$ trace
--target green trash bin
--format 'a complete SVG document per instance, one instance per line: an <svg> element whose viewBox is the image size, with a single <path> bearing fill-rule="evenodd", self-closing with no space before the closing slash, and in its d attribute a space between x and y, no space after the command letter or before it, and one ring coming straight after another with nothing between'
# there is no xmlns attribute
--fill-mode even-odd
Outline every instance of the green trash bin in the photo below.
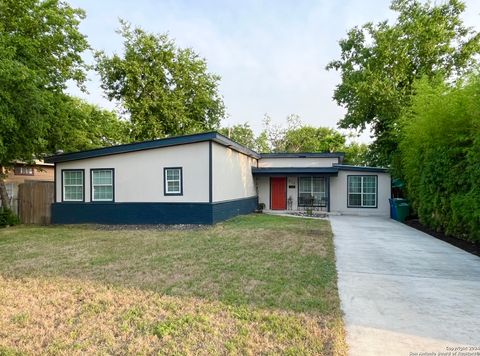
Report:
<svg viewBox="0 0 480 356"><path fill-rule="evenodd" d="M396 218L395 218L397 221L404 222L407 216L409 216L410 210L410 206L407 200L403 199L394 199L394 203L396 208Z"/></svg>

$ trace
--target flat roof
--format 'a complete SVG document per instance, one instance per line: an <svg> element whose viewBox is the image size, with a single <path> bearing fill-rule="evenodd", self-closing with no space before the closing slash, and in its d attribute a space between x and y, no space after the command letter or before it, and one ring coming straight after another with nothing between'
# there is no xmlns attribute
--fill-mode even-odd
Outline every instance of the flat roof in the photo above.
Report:
<svg viewBox="0 0 480 356"><path fill-rule="evenodd" d="M338 173L338 168L332 167L252 167L252 175L267 175L269 176L274 175L321 175L336 176Z"/></svg>
<svg viewBox="0 0 480 356"><path fill-rule="evenodd" d="M387 173L389 169L381 167L360 166L349 165L337 164L332 165L340 170L349 171L361 171L372 172Z"/></svg>
<svg viewBox="0 0 480 356"><path fill-rule="evenodd" d="M278 153L261 153L260 156L262 158L343 158L346 154L342 152L300 152L296 153L284 152L280 152Z"/></svg>
<svg viewBox="0 0 480 356"><path fill-rule="evenodd" d="M244 154L259 159L260 155L254 151L244 146L239 144L225 136L215 132L206 132L197 134L178 136L140 142L112 146L101 148L54 155L45 158L45 162L50 163L55 163L86 159L105 156L139 151L179 145L195 143L208 141L212 141Z"/></svg>

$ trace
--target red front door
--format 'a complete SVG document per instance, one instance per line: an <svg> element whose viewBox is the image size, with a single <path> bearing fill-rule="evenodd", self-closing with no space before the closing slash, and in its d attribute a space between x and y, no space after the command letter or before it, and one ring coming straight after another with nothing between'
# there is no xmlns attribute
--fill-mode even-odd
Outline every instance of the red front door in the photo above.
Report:
<svg viewBox="0 0 480 356"><path fill-rule="evenodd" d="M271 210L286 210L287 205L286 198L286 177L271 177Z"/></svg>

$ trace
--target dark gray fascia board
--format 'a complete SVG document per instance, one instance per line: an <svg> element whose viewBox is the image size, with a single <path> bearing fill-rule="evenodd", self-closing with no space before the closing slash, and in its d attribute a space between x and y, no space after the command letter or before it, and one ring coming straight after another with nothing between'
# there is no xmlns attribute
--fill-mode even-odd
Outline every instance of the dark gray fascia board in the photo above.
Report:
<svg viewBox="0 0 480 356"><path fill-rule="evenodd" d="M259 158L343 158L346 154L342 152L303 152L301 153L261 153Z"/></svg>
<svg viewBox="0 0 480 356"><path fill-rule="evenodd" d="M333 166L337 168L339 169L337 170L352 171L359 171L374 172L378 172L387 173L388 169L387 168L379 167L359 166L347 165L334 164Z"/></svg>
<svg viewBox="0 0 480 356"><path fill-rule="evenodd" d="M252 174L255 175L302 175L338 175L338 169L334 167L257 167L252 167Z"/></svg>

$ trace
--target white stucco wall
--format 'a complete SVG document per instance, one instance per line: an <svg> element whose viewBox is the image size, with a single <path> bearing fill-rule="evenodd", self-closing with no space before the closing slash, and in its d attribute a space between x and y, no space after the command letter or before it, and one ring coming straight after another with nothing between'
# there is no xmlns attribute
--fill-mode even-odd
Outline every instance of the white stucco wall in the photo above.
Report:
<svg viewBox="0 0 480 356"><path fill-rule="evenodd" d="M292 210L294 210L298 209L297 203L298 201L298 177L287 177L287 208L288 206L288 200L291 196L292 200ZM293 186L295 188L290 188Z"/></svg>
<svg viewBox="0 0 480 356"><path fill-rule="evenodd" d="M256 196L255 182L252 173L252 167L256 167L257 163L256 159L248 156L216 143L212 141L212 172L213 202L215 202L238 199Z"/></svg>
<svg viewBox="0 0 480 356"><path fill-rule="evenodd" d="M85 169L85 201L90 202L90 169L97 168L115 168L115 202L209 202L209 146L208 142L195 143L120 154L62 163L57 163L56 176L56 201L60 203L62 198L61 173L62 169ZM164 167L183 167L183 196L164 196Z"/></svg>
<svg viewBox="0 0 480 356"><path fill-rule="evenodd" d="M333 164L338 164L340 159L333 157L335 158L263 158L259 159L259 167L332 167Z"/></svg>
<svg viewBox="0 0 480 356"><path fill-rule="evenodd" d="M391 179L389 173L377 173L357 171L339 171L337 177L331 177L330 192L331 212L338 212L344 214L367 215L376 215L389 216L389 199L391 195ZM377 208L347 208L347 175L376 175L378 178L378 201Z"/></svg>
<svg viewBox="0 0 480 356"><path fill-rule="evenodd" d="M258 195L258 200L259 204L261 203L265 204L265 209L270 209L270 177L260 176L256 178L256 183Z"/></svg>

